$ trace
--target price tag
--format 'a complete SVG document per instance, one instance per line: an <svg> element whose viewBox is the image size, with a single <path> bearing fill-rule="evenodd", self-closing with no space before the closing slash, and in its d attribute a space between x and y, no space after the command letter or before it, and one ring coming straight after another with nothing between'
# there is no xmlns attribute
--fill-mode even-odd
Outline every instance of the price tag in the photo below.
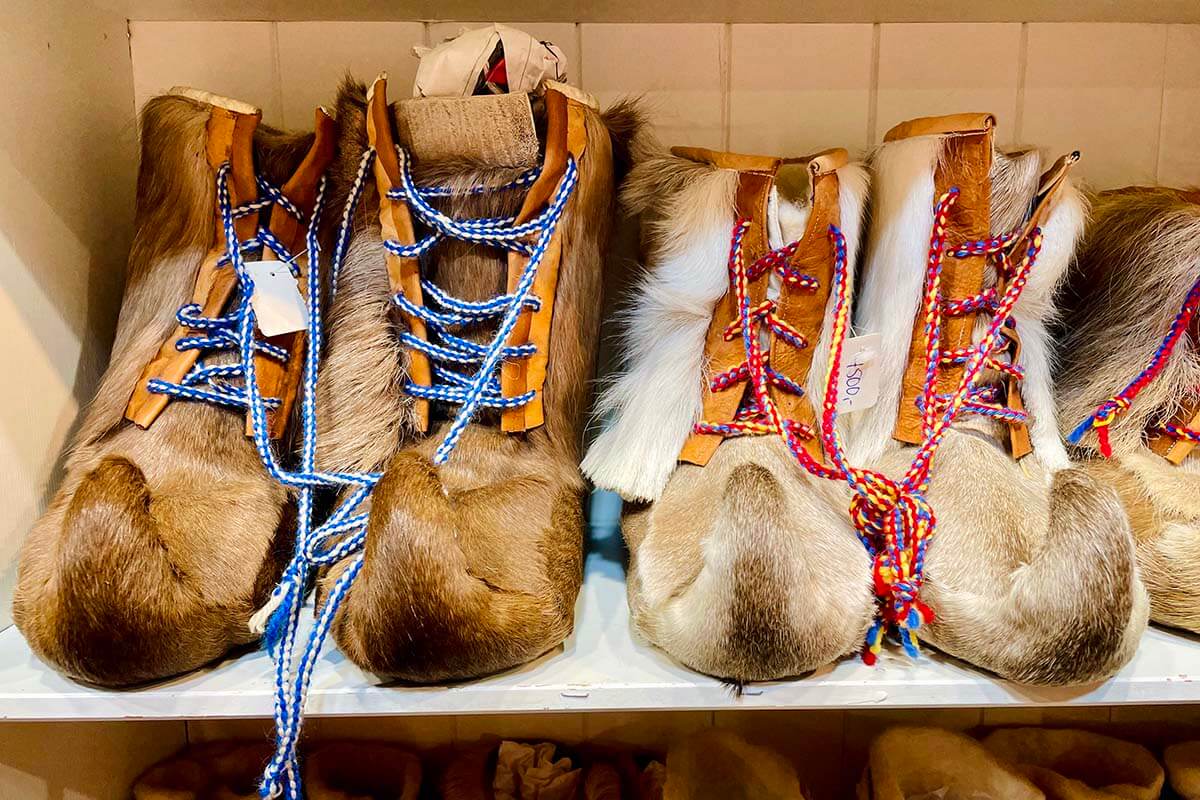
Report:
<svg viewBox="0 0 1200 800"><path fill-rule="evenodd" d="M254 262L247 262L245 266L254 284L254 289L251 301L258 327L265 337L271 337L308 329L308 317L306 303L287 264L276 260L266 260Z"/></svg>
<svg viewBox="0 0 1200 800"><path fill-rule="evenodd" d="M879 379L877 365L877 358L879 354L880 334L868 334L861 336L848 338L844 342L841 362L838 375L838 393L837 412L842 413L851 413L872 407L877 402L879 391Z"/></svg>

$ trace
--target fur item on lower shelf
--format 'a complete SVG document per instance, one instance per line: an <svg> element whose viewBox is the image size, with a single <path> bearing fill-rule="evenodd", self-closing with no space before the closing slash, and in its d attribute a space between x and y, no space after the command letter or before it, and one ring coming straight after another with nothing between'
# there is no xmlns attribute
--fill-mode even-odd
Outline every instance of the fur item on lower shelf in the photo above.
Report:
<svg viewBox="0 0 1200 800"><path fill-rule="evenodd" d="M294 521L287 491L268 474L246 429L246 410L227 406L240 389L229 375L242 363L222 334L236 338L235 325L218 318L237 311L235 268L217 261L226 252L216 185L222 162L231 165L227 174L231 206L246 205L263 191L262 180L286 192L310 213L318 173L300 180L302 165L322 152L311 133L288 135L257 124L261 112L244 104L189 90L149 100L142 111L136 223L119 323L109 366L72 439L63 483L24 542L13 603L15 621L36 655L76 680L121 687L192 670L256 639L246 623L269 594L290 552ZM303 258L303 221L298 242L276 230L274 212L289 216L267 198L265 212L238 214L230 224L243 241L257 234L269 213L275 241ZM158 364L178 360L184 371L168 377L173 394L145 379ZM132 397L160 411L132 424ZM197 401L209 380L222 405ZM285 336L284 355L294 355L304 340ZM230 288L223 298L204 283ZM332 157L333 131L324 140Z"/></svg>
<svg viewBox="0 0 1200 800"><path fill-rule="evenodd" d="M783 678L815 669L858 648L873 613L869 560L846 517L845 486L809 475L794 462L757 394L761 391L797 431L810 430L815 417L811 398L820 397L828 348L835 247L829 233L832 224L843 233L849 266L854 264L867 186L866 171L837 150L806 159L777 159L683 148L671 156L644 142L622 195L629 212L642 213L648 268L625 314L625 366L599 398L597 416L610 422L591 447L582 466L598 487L618 491L627 502L621 526L631 553L627 584L634 625L651 641L689 667L737 682ZM748 315L739 310L734 263L745 279ZM759 343L766 353L750 358L747 343ZM815 438L808 434L804 446L820 454ZM751 363L762 363L761 379L751 374Z"/></svg>
<svg viewBox="0 0 1200 800"><path fill-rule="evenodd" d="M895 479L928 468L927 480L918 480L912 496L932 509L937 523L932 538L904 556L904 581L890 584L886 604L910 603L914 585L931 615L903 614L897 624L943 651L1017 682L1052 685L1080 684L1111 677L1133 654L1146 623L1148 599L1138 578L1128 520L1114 491L1068 461L1056 422L1047 327L1055 317L1054 293L1068 267L1084 222L1087 204L1064 175L1074 156L1065 157L1044 173L1037 151L1003 153L993 145L994 121L987 114L913 121L893 129L873 159L872 223L856 310L856 333L882 335L883 351L877 361L881 395L876 405L849 418L847 440L848 461ZM943 422L949 402L963 400L940 440L928 433ZM995 336L985 360L966 363L984 336ZM973 389L957 395L969 365L980 369ZM940 332L931 379L927 341L931 329ZM935 207L946 214L944 226L935 226ZM1013 300L1011 313L996 314L1001 303ZM935 301L928 300L934 280L941 282Z"/></svg>
<svg viewBox="0 0 1200 800"><path fill-rule="evenodd" d="M270 748L266 743L230 741L223 741L190 746L181 752L151 767L134 782L132 789L133 800L255 800L259 799L258 784L263 765L270 756Z"/></svg>
<svg viewBox="0 0 1200 800"><path fill-rule="evenodd" d="M452 759L441 776L439 786L441 800L662 800L661 791L655 792L657 770L649 768L639 772L629 755L592 759L576 759L557 753L554 743L484 742L467 749Z"/></svg>
<svg viewBox="0 0 1200 800"><path fill-rule="evenodd" d="M1044 794L1011 764L993 755L978 742L964 734L937 728L895 727L877 736L870 745L868 762L857 788L857 800L1040 800L1044 800Z"/></svg>
<svg viewBox="0 0 1200 800"><path fill-rule="evenodd" d="M1200 741L1188 741L1169 746L1165 749L1163 760L1171 789L1183 800L1200 800Z"/></svg>
<svg viewBox="0 0 1200 800"><path fill-rule="evenodd" d="M1000 729L983 739L983 745L996 756L1012 763L1042 790L1048 800L1158 800L1163 787L1164 776L1162 767L1150 752L1140 745L1085 731L1036 728Z"/></svg>
<svg viewBox="0 0 1200 800"><path fill-rule="evenodd" d="M627 105L603 115L568 92L464 98L409 100L388 107L382 77L367 96L362 85L346 84L337 103L343 136L334 196L349 194L370 138L375 166L330 307L324 376L318 390L318 465L324 469L383 473L364 510L369 516L364 549L331 566L321 578L317 602L323 603L346 570L361 562L361 570L336 611L331 630L342 652L369 672L410 681L433 682L482 676L526 662L561 644L572 631L576 596L582 581L585 485L578 464L598 337L604 262L615 211L614 161L638 118ZM533 213L534 234L499 241L476 229ZM425 140L452 125L461 150L455 160L427 155L446 142ZM414 233L432 247L418 259L396 254ZM530 290L507 337L499 331L524 289ZM400 189L410 171L416 186L448 189L450 194ZM522 286L534 257L541 257L532 287ZM538 135L551 140L539 165ZM444 226L433 240L426 239L432 225ZM533 245L551 230L545 250Z"/></svg>
<svg viewBox="0 0 1200 800"><path fill-rule="evenodd" d="M724 730L712 729L694 735L671 747L667 757L663 800L804 800L797 774L793 766L776 751L749 743L737 735Z"/></svg>
<svg viewBox="0 0 1200 800"><path fill-rule="evenodd" d="M400 746L376 742L347 741L316 744L304 763L306 796L308 800L417 800L422 787L422 767L417 757Z"/></svg>
<svg viewBox="0 0 1200 800"><path fill-rule="evenodd" d="M1193 316L1200 271L1200 193L1163 188L1132 188L1100 193L1093 202L1093 215L1079 252L1078 263L1062 299L1065 307L1058 359L1059 416L1065 433L1076 435L1082 451L1092 459L1092 474L1114 487L1122 497L1133 528L1141 577L1150 595L1152 621L1200 632L1200 459L1191 454L1194 443L1186 432L1196 428L1200 381L1200 354L1195 317L1185 316L1190 303ZM1100 408L1112 408L1103 425L1091 423ZM1164 423L1185 430L1182 436L1163 435ZM1101 458L1106 446L1112 459Z"/></svg>

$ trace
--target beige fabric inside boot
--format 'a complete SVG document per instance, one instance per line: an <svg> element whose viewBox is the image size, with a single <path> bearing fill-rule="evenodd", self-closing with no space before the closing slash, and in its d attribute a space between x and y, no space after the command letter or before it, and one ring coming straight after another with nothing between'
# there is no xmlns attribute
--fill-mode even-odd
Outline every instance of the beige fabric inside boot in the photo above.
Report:
<svg viewBox="0 0 1200 800"><path fill-rule="evenodd" d="M1200 800L1200 741L1190 741L1169 746L1164 753L1164 760L1167 774L1171 788L1184 800Z"/></svg>
<svg viewBox="0 0 1200 800"><path fill-rule="evenodd" d="M1162 767L1148 750L1136 744L1084 731L1031 728L998 730L983 740L984 746L994 754L1015 764L1044 792L1048 800L1158 800L1164 780Z"/></svg>
<svg viewBox="0 0 1200 800"><path fill-rule="evenodd" d="M668 752L663 800L803 800L796 771L784 758L774 751L750 744L735 734L721 730L708 730L688 738Z"/></svg>
<svg viewBox="0 0 1200 800"><path fill-rule="evenodd" d="M306 760L304 765L305 787L308 800L416 800L421 789L422 773L420 760L402 747L372 742L345 741L321 745Z"/></svg>
<svg viewBox="0 0 1200 800"><path fill-rule="evenodd" d="M266 744L231 741L223 741L189 747L180 753L151 767L133 785L133 800L253 800L258 797L258 784L264 767L270 756L270 749Z"/></svg>
<svg viewBox="0 0 1200 800"><path fill-rule="evenodd" d="M965 735L937 728L897 727L888 730L876 737L870 747L868 764L858 786L857 800L978 800L983 797L1010 800L1044 800L1044 794L1011 766L990 753L976 741Z"/></svg>

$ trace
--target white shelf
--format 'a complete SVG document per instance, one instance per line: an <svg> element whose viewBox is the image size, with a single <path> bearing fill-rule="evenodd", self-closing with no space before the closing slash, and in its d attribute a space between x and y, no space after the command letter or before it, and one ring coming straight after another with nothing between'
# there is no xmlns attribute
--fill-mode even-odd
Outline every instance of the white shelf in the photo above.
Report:
<svg viewBox="0 0 1200 800"><path fill-rule="evenodd" d="M692 672L634 637L629 626L621 563L605 553L593 553L588 560L585 587L578 604L576 632L564 647L525 667L483 680L446 687L389 687L359 670L330 645L322 657L314 677L308 707L309 715L416 715L556 711L786 708L919 707L1200 703L1200 641L1157 629L1148 631L1135 659L1115 678L1103 684L1075 689L1032 689L999 681L931 652L914 664L899 655L887 656L873 669L852 658L795 681L751 685L739 698L727 684ZM179 679L137 690L110 692L74 684L38 662L14 626L0 633L0 720L124 719L129 718L264 717L272 715L272 667L264 652L251 653Z"/></svg>
<svg viewBox="0 0 1200 800"><path fill-rule="evenodd" d="M782 3L777 0L662 0L653 4L635 0L606 0L602 2L562 2L558 0L518 0L500 6L480 0L409 0L403 4L379 0L340 0L334 2L302 0L92 0L99 7L132 20L488 20L526 22L660 22L797 23L954 22L1137 22L1174 23L1200 21L1200 5L1193 0L1084 0L1049 2L1045 0L924 0L915 3L890 0L807 0L802 3Z"/></svg>

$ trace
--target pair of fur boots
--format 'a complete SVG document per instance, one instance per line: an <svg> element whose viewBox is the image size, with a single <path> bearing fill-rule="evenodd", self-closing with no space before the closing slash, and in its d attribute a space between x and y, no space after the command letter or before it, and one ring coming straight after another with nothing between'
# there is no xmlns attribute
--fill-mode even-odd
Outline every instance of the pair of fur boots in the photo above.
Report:
<svg viewBox="0 0 1200 800"><path fill-rule="evenodd" d="M867 766L858 786L858 800L917 800L934 797L949 800L986 797L1019 800L1157 800L1164 785L1164 769L1149 751L1140 745L1086 731L1032 728L997 729L979 742L963 734L935 728L898 727L885 731L871 743Z"/></svg>
<svg viewBox="0 0 1200 800"><path fill-rule="evenodd" d="M341 597L331 632L342 650L364 669L395 679L437 681L483 675L534 659L569 636L582 570L584 482L577 467L598 334L603 262L614 214L614 140L619 161L633 116L626 108L603 118L590 98L565 84L547 83L540 92L387 102L383 77L370 88L345 85L333 114L319 113L317 133L289 135L262 126L257 108L185 89L152 100L143 112L136 234L112 362L74 440L64 483L24 544L14 610L17 623L37 655L75 679L110 686L130 685L186 672L256 639L250 619L269 599L296 546L297 495L306 484L290 475L357 476L341 486L374 488L354 510L366 532L356 553L349 535L326 542L316 593L320 605L351 568L358 578ZM306 332L268 330L263 311L239 292L242 270L260 269L261 252L310 304L315 295L325 307L314 407L303 403ZM257 418L245 373L246 346L261 395ZM243 323L251 306L260 324L247 345Z"/></svg>
<svg viewBox="0 0 1200 800"><path fill-rule="evenodd" d="M866 168L836 150L803 159L768 158L686 149L643 148L622 193L627 208L642 215L648 269L626 318L628 364L599 401L610 423L586 456L583 469L599 485L625 497L624 531L630 550L628 591L633 620L646 638L695 669L738 682L781 678L811 671L862 647L872 661L886 622L914 652L917 638L1011 680L1037 684L1075 684L1107 678L1131 657L1145 623L1147 601L1137 575L1128 521L1116 494L1068 458L1059 434L1052 385L1049 326L1055 316L1055 295L1083 229L1086 204L1067 176L1074 155L1046 165L1035 151L1004 152L994 144L994 120L986 114L912 120L893 128ZM847 353L850 321L859 337L856 363L843 363L836 394L826 393L829 356ZM877 398L854 397L869 381L878 385Z"/></svg>

